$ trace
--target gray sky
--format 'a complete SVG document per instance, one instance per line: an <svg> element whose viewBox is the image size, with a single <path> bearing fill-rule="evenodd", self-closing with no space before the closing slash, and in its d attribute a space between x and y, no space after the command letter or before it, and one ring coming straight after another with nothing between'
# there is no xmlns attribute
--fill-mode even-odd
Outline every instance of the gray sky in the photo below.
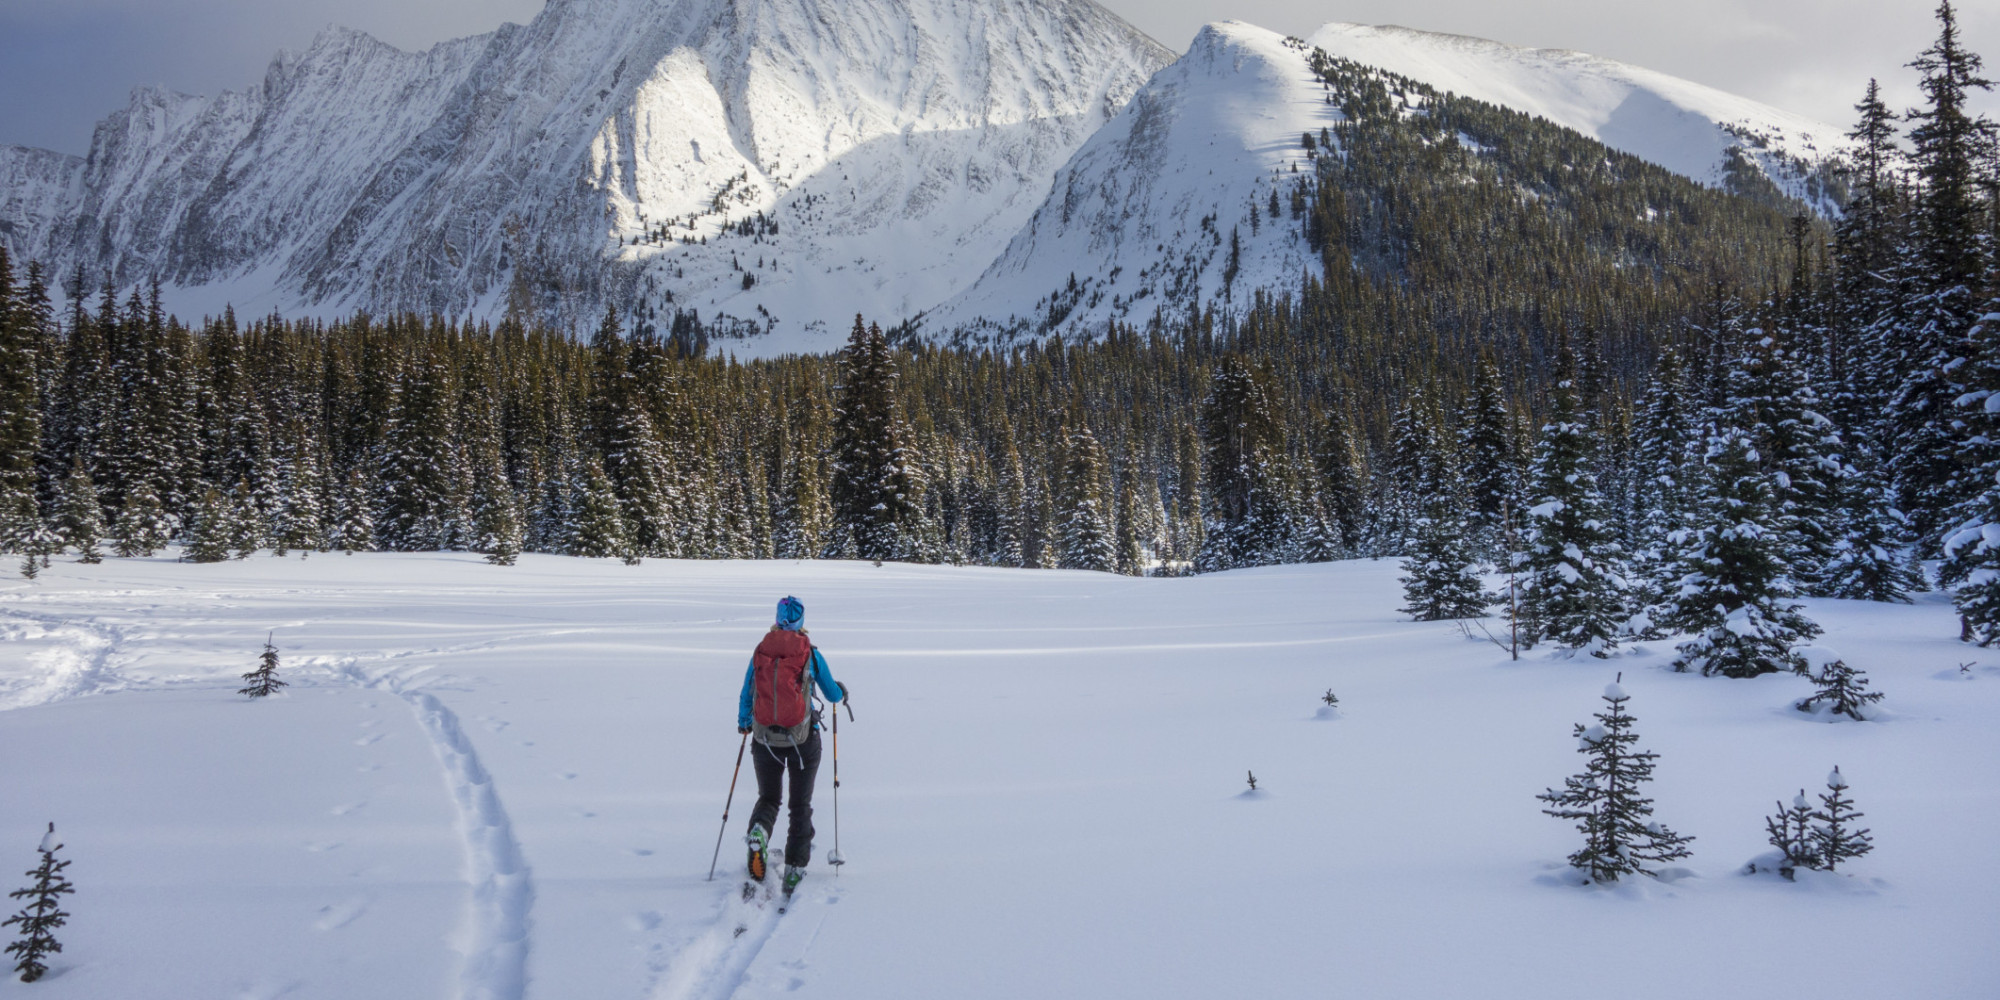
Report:
<svg viewBox="0 0 2000 1000"><path fill-rule="evenodd" d="M1910 72L1901 67L1932 40L1931 0L1518 0L1099 0L1171 48L1182 50L1202 23L1229 16L1301 36L1329 20L1382 23L1479 36L1525 45L1576 49L1657 69L1845 126L1869 76L1880 77L1895 108L1917 100ZM304 47L323 24L340 22L407 49L490 30L504 21L526 22L541 8L541 0L5 0L0 5L0 141L84 153L95 121L124 104L132 86L157 83L197 95L254 85L277 49ZM1989 59L1989 73L2000 77L2000 0L1962 0L1957 5L1968 46ZM2000 100L1987 100L1988 113L2000 115Z"/></svg>

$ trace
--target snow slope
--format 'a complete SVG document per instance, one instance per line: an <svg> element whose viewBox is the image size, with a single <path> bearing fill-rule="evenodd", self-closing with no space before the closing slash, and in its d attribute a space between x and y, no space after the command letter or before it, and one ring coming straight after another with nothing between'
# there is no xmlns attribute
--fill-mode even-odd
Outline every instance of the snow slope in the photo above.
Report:
<svg viewBox="0 0 2000 1000"><path fill-rule="evenodd" d="M1308 65L1308 52L1274 32L1231 20L1205 26L1181 59L1160 73L1058 173L1048 199L973 287L924 319L923 328L943 336L963 329L979 339L1058 332L1090 335L1112 320L1143 326L1156 310L1175 317L1203 305L1243 307L1257 289L1291 289L1315 261L1295 221L1267 218L1273 189L1288 203L1294 163L1302 162L1301 133L1315 132L1340 119ZM1239 248L1235 272L1230 270L1232 239Z"/></svg>
<svg viewBox="0 0 2000 1000"><path fill-rule="evenodd" d="M1384 69L1446 91L1542 117L1702 183L1749 193L1741 181L1731 184L1731 161L1737 159L1791 197L1802 199L1824 214L1837 213L1842 203L1826 185L1838 157L1852 146L1844 129L1656 71L1574 51L1528 48L1484 39L1397 27L1334 22L1324 25L1307 40L1332 56Z"/></svg>
<svg viewBox="0 0 2000 1000"><path fill-rule="evenodd" d="M930 306L972 280L1027 217L1068 155L1172 54L1087 0L556 0L530 23L408 54L347 29L327 29L306 52L280 54L260 88L205 99L147 89L98 127L84 174L54 227L45 211L4 214L10 250L66 271L78 262L125 285L158 274L170 283L169 305L195 315L249 299L292 313L338 314L356 308L498 314L516 285L553 320L594 323L607 299L655 316L685 307L744 331L784 331L793 338L764 350L835 343L856 311L890 318ZM724 235L760 214L779 223L775 235Z"/></svg>
<svg viewBox="0 0 2000 1000"><path fill-rule="evenodd" d="M506 570L466 555L355 555L184 566L164 559L56 565L37 581L0 583L0 862L25 871L47 820L56 820L78 889L51 977L31 987L0 978L0 998L302 998L1127 997L1585 998L1616 981L1621 997L1985 997L1999 972L2000 860L1987 843L2000 806L2000 662L1956 642L1949 605L1933 594L1914 608L1812 601L1826 639L1889 694L1881 722L1822 724L1786 707L1806 686L1790 675L1738 682L1672 674L1659 644L1606 661L1507 658L1449 626L1401 620L1393 562L1284 567L1184 579L844 563L618 563L530 556ZM841 724L841 875L818 863L784 918L735 901L748 792L738 789L718 880L704 881L734 757L733 711L747 653L784 593L803 598L814 637L854 696L855 720ZM1579 836L1531 798L1580 766L1570 732L1620 671L1643 747L1657 751L1656 818L1697 837L1685 872L1605 890L1561 879ZM1735 873L1764 848L1760 817L1838 763L1879 845L1847 875L1787 882ZM260 704L233 695L271 632L292 688ZM818 856L833 844L831 775L821 771ZM1327 687L1341 698L1337 718L1317 717Z"/></svg>

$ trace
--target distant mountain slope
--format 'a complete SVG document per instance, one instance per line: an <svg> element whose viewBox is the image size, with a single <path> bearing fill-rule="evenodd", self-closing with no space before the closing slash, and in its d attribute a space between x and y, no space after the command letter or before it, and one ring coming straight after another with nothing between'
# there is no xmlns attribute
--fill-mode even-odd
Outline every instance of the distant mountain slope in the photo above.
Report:
<svg viewBox="0 0 2000 1000"><path fill-rule="evenodd" d="M650 0L553 0L531 24L406 54L355 32L330 28L306 52L281 54L259 89L202 99L148 89L100 125L81 173L34 150L0 155L8 186L0 234L16 254L126 285L159 274L182 312L222 307L336 313L356 308L497 314L509 301L560 321L592 320L608 300L648 317L692 307L727 330L790 333L765 347L831 345L856 311L888 317L922 310L971 282L1033 211L1056 168L1172 54L1088 0Z"/></svg>
<svg viewBox="0 0 2000 1000"><path fill-rule="evenodd" d="M1545 118L1702 183L1767 200L1778 194L1803 201L1822 214L1836 214L1844 198L1831 165L1850 144L1841 128L1669 75L1575 51L1529 48L1476 38L1395 27L1334 22L1321 27L1308 40L1334 57L1382 68L1450 92Z"/></svg>
<svg viewBox="0 0 2000 1000"><path fill-rule="evenodd" d="M1292 288L1316 261L1294 223L1270 214L1274 194L1284 208L1305 157L1300 138L1340 120L1296 40L1239 21L1203 27L1185 56L1151 80L1118 117L1096 134L1057 175L1051 196L971 290L923 319L922 329L944 335L957 331L976 339L1008 338L1019 334L1098 330L1108 319L1143 324L1157 310L1174 317L1200 305L1227 305L1248 300L1255 289Z"/></svg>

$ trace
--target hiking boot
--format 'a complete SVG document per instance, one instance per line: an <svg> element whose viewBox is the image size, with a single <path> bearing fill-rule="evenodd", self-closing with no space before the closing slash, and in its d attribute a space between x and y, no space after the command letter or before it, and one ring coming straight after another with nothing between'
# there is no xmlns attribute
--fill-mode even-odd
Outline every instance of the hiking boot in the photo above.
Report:
<svg viewBox="0 0 2000 1000"><path fill-rule="evenodd" d="M762 825L753 824L745 838L749 848L747 864L749 876L755 881L762 882L766 877L769 833Z"/></svg>
<svg viewBox="0 0 2000 1000"><path fill-rule="evenodd" d="M805 876L806 870L804 866L787 865L783 878L783 891L789 897Z"/></svg>

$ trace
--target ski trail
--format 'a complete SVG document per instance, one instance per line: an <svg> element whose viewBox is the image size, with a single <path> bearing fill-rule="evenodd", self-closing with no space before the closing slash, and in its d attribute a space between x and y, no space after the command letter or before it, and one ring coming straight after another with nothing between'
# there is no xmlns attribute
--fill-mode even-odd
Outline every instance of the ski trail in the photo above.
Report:
<svg viewBox="0 0 2000 1000"><path fill-rule="evenodd" d="M769 898L770 886L760 888L758 902L732 898L714 924L668 962L665 977L653 993L652 1000L728 1000L742 985L750 967L771 937L780 919L776 900Z"/></svg>
<svg viewBox="0 0 2000 1000"><path fill-rule="evenodd" d="M534 895L529 873L513 830L492 783L453 712L427 692L394 690L415 711L441 762L458 811L472 890L471 922L460 979L461 1000L520 1000L525 993L529 919Z"/></svg>

